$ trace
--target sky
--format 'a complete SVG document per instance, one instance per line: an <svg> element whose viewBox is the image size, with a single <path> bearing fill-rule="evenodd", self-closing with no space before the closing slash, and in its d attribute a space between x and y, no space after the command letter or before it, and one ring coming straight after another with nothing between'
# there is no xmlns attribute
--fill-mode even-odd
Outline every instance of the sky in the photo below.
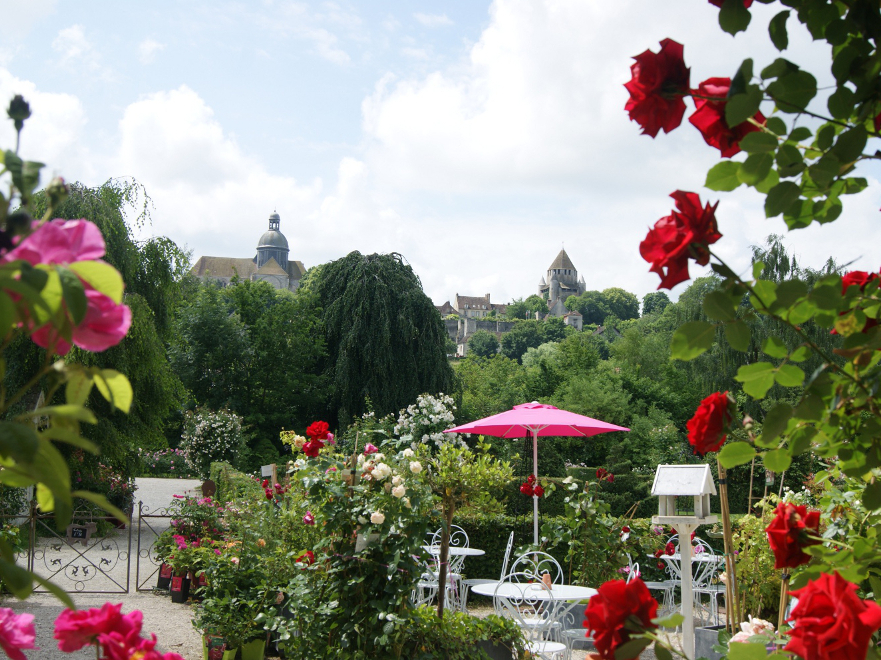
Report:
<svg viewBox="0 0 881 660"><path fill-rule="evenodd" d="M34 110L22 136L21 155L47 163L46 173L95 187L111 177L133 177L144 186L153 203L149 233L168 237L198 256L252 257L270 213L277 210L294 259L309 267L345 256L349 251L399 253L411 264L436 305L459 295L491 294L493 303L529 296L563 246L591 290L618 286L641 297L659 285L637 250L649 227L671 211L673 190L695 191L708 201L720 200L718 253L737 271L747 272L750 247L786 230L782 219L764 219L761 196L750 188L719 194L703 188L706 172L720 157L690 124L651 140L624 113L632 57L670 37L683 44L693 86L709 77L734 75L744 57L754 57L757 71L779 56L767 37L767 22L781 7L754 3L751 28L734 38L718 29L718 10L705 0L493 0L362 0L358 2L156 0L146 3L0 0L0 102L22 93ZM881 170L866 169L870 190L848 199L837 223L790 233L785 242L803 265L820 266L830 256L854 269L878 270L881 265ZM828 47L793 30L785 56L817 74L821 85L828 84ZM13 146L12 122L0 122L0 145ZM687 283L672 290L674 300Z"/></svg>

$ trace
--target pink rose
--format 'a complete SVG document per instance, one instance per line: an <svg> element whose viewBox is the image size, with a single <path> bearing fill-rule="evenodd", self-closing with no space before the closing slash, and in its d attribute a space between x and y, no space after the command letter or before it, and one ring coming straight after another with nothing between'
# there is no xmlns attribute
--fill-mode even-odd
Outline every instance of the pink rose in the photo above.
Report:
<svg viewBox="0 0 881 660"><path fill-rule="evenodd" d="M369 455L375 453L379 451L377 447L370 443L367 443L363 451L364 455Z"/></svg>
<svg viewBox="0 0 881 660"><path fill-rule="evenodd" d="M100 259L105 253L105 243L100 231L94 223L86 220L71 220L55 219L44 224L29 236L23 239L19 245L4 256L0 262L7 263L18 260L24 260L32 265L43 264L57 264L64 265L80 261Z"/></svg>
<svg viewBox="0 0 881 660"><path fill-rule="evenodd" d="M134 611L127 615L121 615L122 604L105 603L101 608L94 608L87 610L64 610L56 620L54 636L59 642L59 649L64 652L70 653L94 643L99 635L115 632L125 635L132 631L140 633L143 614L139 611Z"/></svg>
<svg viewBox="0 0 881 660"><path fill-rule="evenodd" d="M303 517L303 522L308 525L313 525L315 524L315 520L314 516L311 511L307 511L305 515Z"/></svg>
<svg viewBox="0 0 881 660"><path fill-rule="evenodd" d="M21 649L35 649L35 629L33 623L34 615L26 613L16 615L14 611L8 608L0 608L0 646L9 658L13 660L28 660Z"/></svg>

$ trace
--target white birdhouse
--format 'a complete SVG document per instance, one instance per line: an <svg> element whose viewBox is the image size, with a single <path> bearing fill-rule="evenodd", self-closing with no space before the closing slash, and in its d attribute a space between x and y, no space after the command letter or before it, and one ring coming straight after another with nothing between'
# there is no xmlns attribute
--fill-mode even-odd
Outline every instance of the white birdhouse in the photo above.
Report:
<svg viewBox="0 0 881 660"><path fill-rule="evenodd" d="M654 524L674 524L678 523L707 524L715 523L718 517L711 515L710 496L717 493L709 465L658 465L652 489L652 495L659 497L658 515L652 519ZM676 497L694 497L694 514L685 516L677 515Z"/></svg>

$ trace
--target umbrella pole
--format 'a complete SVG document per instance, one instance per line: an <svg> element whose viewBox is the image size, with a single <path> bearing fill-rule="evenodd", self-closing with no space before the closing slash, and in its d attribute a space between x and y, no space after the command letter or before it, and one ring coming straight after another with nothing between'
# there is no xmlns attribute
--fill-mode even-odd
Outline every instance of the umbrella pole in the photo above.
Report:
<svg viewBox="0 0 881 660"><path fill-rule="evenodd" d="M533 494L534 516L534 544L537 548L539 544L539 530L538 521L539 515L538 511L539 507L538 503L539 497ZM537 446L538 430L533 428L533 466L536 479L538 479L537 459L538 460Z"/></svg>

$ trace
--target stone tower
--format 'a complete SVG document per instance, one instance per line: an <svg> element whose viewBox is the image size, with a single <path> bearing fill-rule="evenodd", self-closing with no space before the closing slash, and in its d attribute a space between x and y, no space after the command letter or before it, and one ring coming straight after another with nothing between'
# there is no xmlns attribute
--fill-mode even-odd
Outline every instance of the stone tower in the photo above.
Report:
<svg viewBox="0 0 881 660"><path fill-rule="evenodd" d="M577 271L567 253L563 248L547 270L547 277L542 277L538 286L538 295L546 297L549 309L554 307L555 303L559 300L563 302L571 295L579 296L587 289L583 276L579 279Z"/></svg>
<svg viewBox="0 0 881 660"><path fill-rule="evenodd" d="M288 266L289 247L287 239L280 231L280 216L274 211L269 217L269 228L260 238L257 248L256 264L258 269L262 268L270 259L274 259L280 268L286 271Z"/></svg>

